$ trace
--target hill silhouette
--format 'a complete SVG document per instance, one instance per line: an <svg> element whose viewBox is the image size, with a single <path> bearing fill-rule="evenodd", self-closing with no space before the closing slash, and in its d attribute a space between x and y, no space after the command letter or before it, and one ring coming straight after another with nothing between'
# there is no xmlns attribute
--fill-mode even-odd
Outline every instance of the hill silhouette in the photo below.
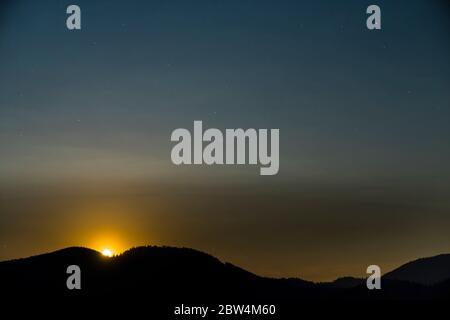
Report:
<svg viewBox="0 0 450 320"><path fill-rule="evenodd" d="M341 277L337 279L332 282L324 283L319 283L321 286L329 288L353 288L364 284L365 283L365 279L352 277L346 276L348 277Z"/></svg>
<svg viewBox="0 0 450 320"><path fill-rule="evenodd" d="M145 306L151 305L155 308L182 303L267 303L288 305L293 311L298 312L297 304L320 303L349 304L378 301L429 301L437 299L450 299L450 269L445 269L448 255L422 259L408 263L389 273L382 280L382 290L367 290L364 279L347 277L338 279L331 283L318 283L292 278L276 279L259 276L231 264L222 262L211 255L193 249L149 246L131 249L119 255L109 258L96 251L87 248L73 247L27 258L0 262L0 296L13 299L29 300L38 298L47 301L57 297L65 299L80 298L76 301L118 301L122 304L126 301L139 302ZM68 266L75 264L81 268L81 290L68 290L66 286L67 275L66 270ZM421 267L424 273L440 270L435 274L425 277L419 273ZM430 284L425 286L424 279Z"/></svg>
<svg viewBox="0 0 450 320"><path fill-rule="evenodd" d="M444 281L450 279L450 254L442 254L437 256L418 259L414 261L407 263L392 271L386 274L383 278L388 279L406 281L427 285L433 285Z"/></svg>

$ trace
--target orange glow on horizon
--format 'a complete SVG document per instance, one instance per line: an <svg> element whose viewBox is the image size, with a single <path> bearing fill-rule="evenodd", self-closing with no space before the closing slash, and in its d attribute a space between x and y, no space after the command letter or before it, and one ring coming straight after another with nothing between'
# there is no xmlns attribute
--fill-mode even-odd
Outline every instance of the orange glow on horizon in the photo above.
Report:
<svg viewBox="0 0 450 320"><path fill-rule="evenodd" d="M142 245L147 245L153 242L148 235L150 232L143 230L137 221L142 209L134 203L121 199L86 199L78 204L73 206L71 210L71 215L77 217L76 221L71 221L72 239L71 243L78 243L85 247L91 248L107 256L120 254L128 249ZM112 252L110 254L106 250Z"/></svg>
<svg viewBox="0 0 450 320"><path fill-rule="evenodd" d="M91 240L87 242L87 247L91 248L102 253L105 256L111 257L112 256L120 253L130 248L117 236L113 235L109 233L105 233L97 236L94 236Z"/></svg>

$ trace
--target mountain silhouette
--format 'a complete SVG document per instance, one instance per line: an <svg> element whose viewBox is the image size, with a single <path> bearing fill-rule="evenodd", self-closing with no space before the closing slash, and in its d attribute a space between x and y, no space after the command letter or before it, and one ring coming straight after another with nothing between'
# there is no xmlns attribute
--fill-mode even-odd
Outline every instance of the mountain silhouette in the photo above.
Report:
<svg viewBox="0 0 450 320"><path fill-rule="evenodd" d="M364 284L366 279L351 277L346 276L348 277L341 277L337 279L332 282L324 283L319 283L322 287L335 288L353 288Z"/></svg>
<svg viewBox="0 0 450 320"><path fill-rule="evenodd" d="M443 254L432 257L422 258L405 264L383 276L383 279L407 281L427 285L433 285L450 279L450 254Z"/></svg>
<svg viewBox="0 0 450 320"><path fill-rule="evenodd" d="M317 283L295 278L276 279L259 276L229 263L225 263L210 255L193 249L184 248L147 246L134 248L116 256L109 258L96 251L87 248L73 247L22 259L0 262L0 295L14 300L31 301L38 299L49 301L61 298L70 301L77 299L77 306L102 301L119 305L126 301L133 305L140 304L141 308L151 306L152 310L168 310L178 303L267 303L284 305L286 310L298 313L298 304L320 310L324 303L335 305L349 304L355 309L355 301L359 305L376 301L429 301L450 299L450 269L446 267L449 255L445 255L413 261L402 266L383 277L381 290L368 290L364 279L348 277L341 278L331 283ZM81 290L69 290L66 285L66 280L70 276L66 271L69 265L78 265L81 270Z"/></svg>

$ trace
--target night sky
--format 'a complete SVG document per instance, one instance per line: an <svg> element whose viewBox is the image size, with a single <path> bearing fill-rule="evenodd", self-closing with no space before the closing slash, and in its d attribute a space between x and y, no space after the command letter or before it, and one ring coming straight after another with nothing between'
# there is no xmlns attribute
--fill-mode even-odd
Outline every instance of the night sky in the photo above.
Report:
<svg viewBox="0 0 450 320"><path fill-rule="evenodd" d="M384 272L414 258L450 252L450 6L444 1L37 1L16 0L0 3L0 260L23 257L73 245L113 249L115 253L143 244L185 246L202 250L261 275L299 277L312 280L329 280L342 275L364 275L367 265L379 264ZM276 176L259 176L259 166L174 166L171 161L171 132L178 127L192 130L193 120L202 120L205 128L280 128L280 170ZM66 7L72 3L81 6L82 30L70 31L66 28ZM366 28L366 7L378 3L382 13L382 30L370 31Z"/></svg>

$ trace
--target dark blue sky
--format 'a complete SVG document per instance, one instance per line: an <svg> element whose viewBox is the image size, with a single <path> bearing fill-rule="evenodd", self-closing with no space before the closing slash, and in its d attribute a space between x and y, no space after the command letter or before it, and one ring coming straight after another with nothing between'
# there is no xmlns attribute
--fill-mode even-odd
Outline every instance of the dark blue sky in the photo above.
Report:
<svg viewBox="0 0 450 320"><path fill-rule="evenodd" d="M356 170L358 175L428 175L428 170L448 173L450 129L449 90L450 79L448 10L440 1L381 2L383 31L368 31L365 27L365 1L335 2L267 1L198 1L194 5L183 1L139 1L130 4L119 1L79 1L82 12L82 31L70 32L65 27L67 1L14 1L7 9L1 33L1 137L6 157L2 162L1 173L12 176L25 174L22 166L38 157L42 160L30 167L29 176L38 176L45 163L51 162L53 173L72 171L59 163L69 157L73 161L102 161L116 155L124 160L118 171L128 176L127 167L131 165L135 174L155 175L156 165L172 171L168 157L171 145L167 143L171 130L180 127L191 127L194 119L204 120L206 126L280 128L282 133L282 175L315 176L329 180Z"/></svg>
<svg viewBox="0 0 450 320"><path fill-rule="evenodd" d="M77 1L9 1L0 6L0 178L2 190L19 194L28 186L84 184L88 181L99 188L115 183L122 192L129 184L140 184L140 194L162 185L198 185L207 189L225 183L245 192L250 186L270 195L282 190L291 195L302 191L315 195L298 204L298 198L275 199L270 209L245 198L237 201L250 210L260 211L264 219L248 217L241 225L261 224L260 228L244 237L238 233L236 243L249 242L249 252L254 252L271 219L280 218L280 226L297 225L308 230L318 230L316 234L299 236L298 230L285 231L282 227L269 238L274 243L273 254L294 261L282 272L278 266L259 271L269 274L289 274L305 265L293 255L299 253L296 242L310 241L325 245L330 241L343 246L353 240L339 237L345 228L328 217L329 211L336 211L342 224L353 220L355 229L370 226L377 215L395 214L395 226L385 232L390 235L406 221L413 222L404 236L412 239L427 214L433 239L425 232L423 241L416 245L421 251L407 250L401 241L393 252L404 250L406 257L450 249L431 244L446 236L433 229L439 224L449 227L450 135L450 8L444 1ZM176 127L192 128L193 120L203 120L205 127L232 128L280 128L280 173L273 177L259 177L257 167L174 167L170 160L170 134ZM24 233L24 228L13 214L5 213L2 225L14 230L0 240L9 246L1 256L8 257L57 246L55 241L32 249L14 247L15 238ZM212 235L187 223L185 236L176 239L159 237L173 243L201 246L211 242ZM65 28L65 8L72 3L80 5L82 12L82 31L70 31ZM382 9L382 31L369 31L366 27L366 7L375 2ZM246 264L230 247L234 245L218 240L216 244L204 248ZM212 201L197 213L204 218L217 205ZM199 198L208 198L211 194L202 189L197 192ZM371 247L375 240L375 234L362 242ZM34 218L33 210L23 209L24 214ZM289 239L274 240L286 231ZM222 218L206 218L212 225ZM168 199L173 190L162 192ZM286 213L280 215L279 208L284 206ZM248 262L250 269L257 267Z"/></svg>

